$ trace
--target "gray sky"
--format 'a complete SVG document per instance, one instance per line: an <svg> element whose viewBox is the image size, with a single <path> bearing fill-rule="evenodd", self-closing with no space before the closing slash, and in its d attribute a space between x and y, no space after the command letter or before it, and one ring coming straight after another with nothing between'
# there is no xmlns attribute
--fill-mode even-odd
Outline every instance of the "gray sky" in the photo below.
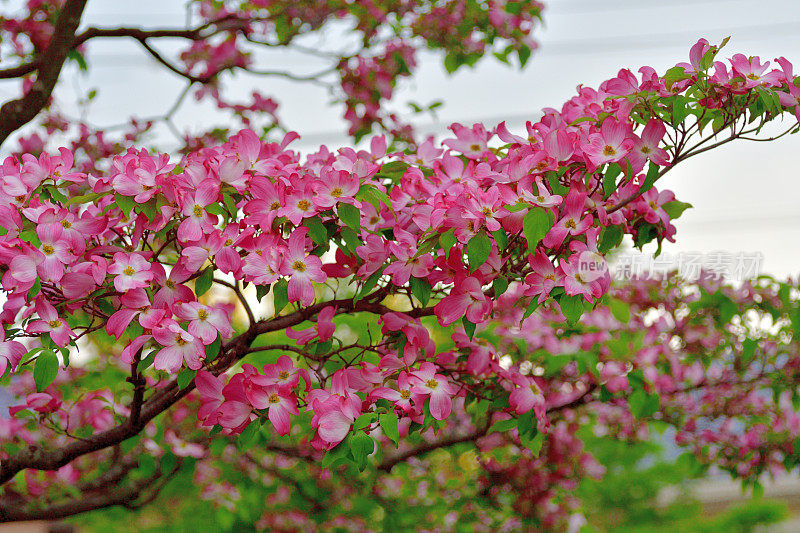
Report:
<svg viewBox="0 0 800 533"><path fill-rule="evenodd" d="M634 70L646 64L660 71L687 58L689 48L700 36L716 43L729 34L733 37L722 55L741 52L771 60L781 54L800 66L800 8L795 0L763 0L757 3L737 0L553 0L545 11L546 27L537 33L541 45L524 71L513 70L489 58L473 69L446 76L439 56L425 53L414 81L402 83L396 107L404 110L403 101L426 103L442 99L438 124L425 123L425 130L442 131L449 122L486 122L491 126L505 119L513 131L524 127L524 120L535 118L542 107L558 107L574 94L577 84L595 86L625 66ZM678 222L678 244L665 246L666 253L696 251L759 252L763 255L762 272L783 276L800 274L800 212L796 209L800 195L800 135L773 142L731 144L683 163L668 174L660 185L674 190L679 199L695 205ZM93 67L89 77L70 72L60 89L65 111L74 111L69 102L77 94L96 87L101 90L88 118L100 126L122 122L131 114L142 116L163 113L181 89L183 82L149 60L134 43L116 39L92 43L88 58ZM241 75L227 82L243 100L255 86L264 94L274 95L281 104L279 114L287 125L304 135L303 149L323 143L333 148L346 142L340 108L328 106L329 97L323 88ZM86 21L97 26L136 25L164 27L183 24L182 2L176 0L100 1L90 1ZM313 72L323 65L309 56L285 51L258 55L259 67L266 69L292 69L299 74ZM214 109L189 102L177 116L176 123L194 127L221 122ZM0 82L0 98L12 97L18 85ZM171 43L157 43L162 51L176 49ZM329 36L324 46L336 41Z"/></svg>

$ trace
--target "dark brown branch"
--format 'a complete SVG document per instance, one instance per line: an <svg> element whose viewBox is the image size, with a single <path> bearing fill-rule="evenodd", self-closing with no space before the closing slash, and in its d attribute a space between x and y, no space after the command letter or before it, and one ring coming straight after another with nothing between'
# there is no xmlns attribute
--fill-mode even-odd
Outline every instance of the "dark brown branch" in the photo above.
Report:
<svg viewBox="0 0 800 533"><path fill-rule="evenodd" d="M175 29L171 28L159 29L146 29L134 27L101 28L91 27L75 36L68 50L72 50L92 39L101 38L132 38L141 41L152 38L178 38L190 40L198 40L205 39L225 31L231 31L244 28L248 21L232 16L227 16L190 29ZM0 79L7 79L19 77L37 71L44 63L44 57L42 56L16 66L0 70Z"/></svg>
<svg viewBox="0 0 800 533"><path fill-rule="evenodd" d="M27 93L19 99L8 101L0 109L0 145L16 130L31 121L48 102L69 52L72 48L76 32L88 0L68 0L58 15L51 40L42 56L35 81Z"/></svg>
<svg viewBox="0 0 800 533"><path fill-rule="evenodd" d="M137 435L145 425L194 390L194 381L181 390L178 386L176 378L145 400L141 406L140 413L135 424L129 419L121 424L82 440L76 441L57 449L50 449L34 446L25 449L0 463L0 485L7 482L23 469L50 470L57 470L80 456L113 446ZM313 317L326 306L337 305L340 312L353 311L362 311L383 313L388 309L374 301L379 301L388 293L388 289L380 289L368 297L357 302L347 299L322 302L299 310L293 313L258 322L245 332L225 343L218 358L210 365L209 370L216 375L226 371L229 367L247 354L252 343L258 335L287 328L298 324ZM426 308L417 311L425 311L433 308Z"/></svg>
<svg viewBox="0 0 800 533"><path fill-rule="evenodd" d="M33 508L27 508L17 503L8 503L0 500L0 523L33 520L55 520L90 511L116 506L122 506L131 509L135 509L154 500L166 484L180 469L183 461L179 458L173 468L168 472L163 472L160 465L153 474L143 479L133 482L126 486L121 486L112 484L104 486L104 490L97 492L84 492L80 496L45 507Z"/></svg>

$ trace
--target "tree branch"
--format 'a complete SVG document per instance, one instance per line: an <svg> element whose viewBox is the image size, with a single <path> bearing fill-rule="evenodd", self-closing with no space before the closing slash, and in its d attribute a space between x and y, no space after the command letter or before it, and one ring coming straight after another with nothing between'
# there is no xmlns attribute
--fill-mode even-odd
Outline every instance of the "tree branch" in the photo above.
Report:
<svg viewBox="0 0 800 533"><path fill-rule="evenodd" d="M60 12L56 21L53 34L46 50L42 55L35 82L26 94L20 98L6 102L0 109L0 145L16 130L31 121L48 102L60 74L68 53L72 49L75 35L88 0L68 0Z"/></svg>

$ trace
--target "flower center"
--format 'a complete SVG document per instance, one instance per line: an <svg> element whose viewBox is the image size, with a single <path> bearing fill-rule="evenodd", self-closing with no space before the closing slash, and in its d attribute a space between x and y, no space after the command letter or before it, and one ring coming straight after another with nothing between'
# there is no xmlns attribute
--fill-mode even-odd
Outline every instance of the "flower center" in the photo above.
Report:
<svg viewBox="0 0 800 533"><path fill-rule="evenodd" d="M759 77L753 73L751 73L746 75L747 78L754 81L759 79Z"/></svg>
<svg viewBox="0 0 800 533"><path fill-rule="evenodd" d="M611 146L610 145L606 145L603 149L603 155L608 156L612 156L616 154L616 150Z"/></svg>
<svg viewBox="0 0 800 533"><path fill-rule="evenodd" d="M481 148L479 144L473 144L471 145L470 146L470 150L475 152L480 151Z"/></svg>
<svg viewBox="0 0 800 533"><path fill-rule="evenodd" d="M175 289L176 285L174 281L170 280L166 280L165 282L165 286L170 289Z"/></svg>
<svg viewBox="0 0 800 533"><path fill-rule="evenodd" d="M300 210L304 211L308 211L311 205L309 201L305 199L298 201L297 206Z"/></svg>
<svg viewBox="0 0 800 533"><path fill-rule="evenodd" d="M401 390L400 393L400 395L402 399L406 399L410 398L411 392L410 394L410 390Z"/></svg>
<svg viewBox="0 0 800 533"><path fill-rule="evenodd" d="M72 227L72 224L67 220L65 219L61 221L61 224L63 228L68 229Z"/></svg>
<svg viewBox="0 0 800 533"><path fill-rule="evenodd" d="M306 270L306 266L303 261L297 260L293 262L292 268L295 270L299 272L303 272Z"/></svg>
<svg viewBox="0 0 800 533"><path fill-rule="evenodd" d="M281 206L280 202L275 201L270 205L270 209L272 210L276 210L280 208L281 208Z"/></svg>
<svg viewBox="0 0 800 533"><path fill-rule="evenodd" d="M337 187L332 190L330 194L332 197L337 198L342 196L343 192L340 188Z"/></svg>
<svg viewBox="0 0 800 533"><path fill-rule="evenodd" d="M268 399L269 403L279 403L279 396L276 394L274 393L270 395Z"/></svg>
<svg viewBox="0 0 800 533"><path fill-rule="evenodd" d="M640 149L640 152L644 154L649 154L651 151L650 147L646 146L642 146Z"/></svg>
<svg viewBox="0 0 800 533"><path fill-rule="evenodd" d="M289 375L289 372L285 371L280 371L278 377L280 378L278 379L284 380L288 379Z"/></svg>
<svg viewBox="0 0 800 533"><path fill-rule="evenodd" d="M648 204L653 210L657 210L659 206L658 206L657 202L653 201L650 201Z"/></svg>
<svg viewBox="0 0 800 533"><path fill-rule="evenodd" d="M425 384L426 386L432 389L436 389L438 386L438 381L434 379L430 379L425 382Z"/></svg>
<svg viewBox="0 0 800 533"><path fill-rule="evenodd" d="M54 247L50 244L45 244L42 249L45 254L47 255L51 255L55 252Z"/></svg>
<svg viewBox="0 0 800 533"><path fill-rule="evenodd" d="M179 346L183 346L187 343L186 342L182 337L180 334L176 334L175 341L175 343Z"/></svg>
<svg viewBox="0 0 800 533"><path fill-rule="evenodd" d="M48 325L52 328L57 328L61 326L62 325L62 321L59 319L54 319L56 320L49 321Z"/></svg>
<svg viewBox="0 0 800 533"><path fill-rule="evenodd" d="M130 266L128 266L128 267L124 269L123 273L128 276L132 276L135 274L135 270Z"/></svg>
<svg viewBox="0 0 800 533"><path fill-rule="evenodd" d="M196 217L201 217L204 211L204 209L199 205L195 205L193 209L193 215Z"/></svg>
<svg viewBox="0 0 800 533"><path fill-rule="evenodd" d="M234 241L230 238L229 238L225 241L224 246L230 246L233 242Z"/></svg>
<svg viewBox="0 0 800 533"><path fill-rule="evenodd" d="M198 319L202 321L204 321L208 318L208 314L207 310L203 309L200 309L198 312Z"/></svg>
<svg viewBox="0 0 800 533"><path fill-rule="evenodd" d="M576 227L576 222L572 219L568 219L565 223L565 227L571 229L575 229Z"/></svg>

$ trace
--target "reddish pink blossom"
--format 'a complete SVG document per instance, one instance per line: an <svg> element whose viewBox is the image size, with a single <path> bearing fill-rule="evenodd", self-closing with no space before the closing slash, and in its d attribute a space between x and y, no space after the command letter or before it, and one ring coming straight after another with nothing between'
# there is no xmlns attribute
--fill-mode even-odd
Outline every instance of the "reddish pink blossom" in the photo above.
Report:
<svg viewBox="0 0 800 533"><path fill-rule="evenodd" d="M420 366L419 370L412 371L410 378L411 391L417 393L430 396L429 408L430 412L434 419L439 420L444 420L450 415L452 408L452 397L456 391L444 375L436 373L436 366L428 362L423 362Z"/></svg>
<svg viewBox="0 0 800 533"><path fill-rule="evenodd" d="M108 269L108 274L115 275L114 282L114 286L117 291L121 292L125 292L132 289L136 289L148 287L153 279L154 274L151 270L151 264L141 253L133 253L129 254L118 252L114 254L114 260Z"/></svg>
<svg viewBox="0 0 800 533"><path fill-rule="evenodd" d="M164 347L156 354L154 365L156 369L163 370L173 374L178 372L185 362L188 368L195 370L201 368L202 362L205 357L205 349L200 339L184 330L177 324L173 322L161 326L153 330L153 338Z"/></svg>

